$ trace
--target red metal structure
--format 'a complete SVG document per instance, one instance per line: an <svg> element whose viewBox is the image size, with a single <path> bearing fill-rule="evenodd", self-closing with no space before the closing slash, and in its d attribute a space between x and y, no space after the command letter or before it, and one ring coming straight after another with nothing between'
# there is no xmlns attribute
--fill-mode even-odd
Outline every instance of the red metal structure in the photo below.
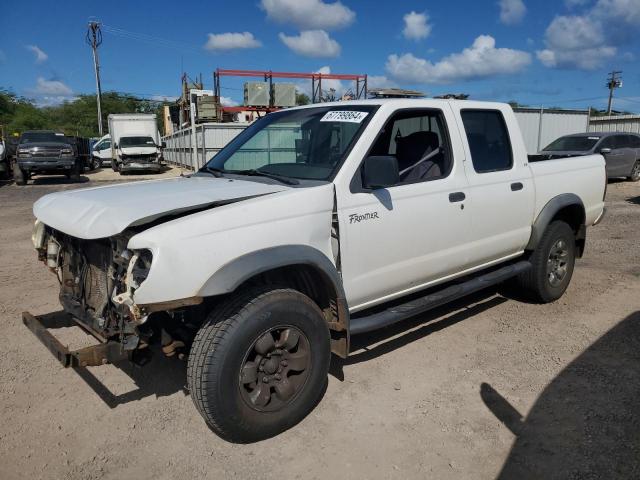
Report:
<svg viewBox="0 0 640 480"><path fill-rule="evenodd" d="M221 91L220 81L221 77L263 77L265 82L269 82L269 88L271 89L274 78L289 79L306 79L312 81L312 103L317 103L322 101L322 80L338 80L351 81L355 82L355 87L354 99L367 98L367 75L349 74L299 73L301 72L280 72L256 70L244 70L218 69L213 73L214 85L214 94L217 98L221 97ZM265 111L267 112L279 109L276 107L250 107L238 106L236 107L223 107L223 110L229 112L253 110L254 111Z"/></svg>

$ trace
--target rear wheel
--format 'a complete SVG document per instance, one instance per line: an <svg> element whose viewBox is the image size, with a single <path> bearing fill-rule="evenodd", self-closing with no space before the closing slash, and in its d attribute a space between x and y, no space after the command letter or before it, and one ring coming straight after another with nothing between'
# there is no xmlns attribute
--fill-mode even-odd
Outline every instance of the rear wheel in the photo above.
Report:
<svg viewBox="0 0 640 480"><path fill-rule="evenodd" d="M563 295L569 285L574 268L576 247L575 242L575 235L571 227L563 221L554 221L546 229L536 249L531 255L529 259L532 265L531 269L516 278L516 282L521 291L529 298L540 303L547 303L555 301Z"/></svg>
<svg viewBox="0 0 640 480"><path fill-rule="evenodd" d="M303 294L294 290L261 288L235 296L212 311L195 338L188 361L188 384L193 401L208 425L216 434L229 441L243 443L258 441L278 434L298 423L314 408L324 392L330 360L329 330L322 313L315 303Z"/></svg>
<svg viewBox="0 0 640 480"><path fill-rule="evenodd" d="M22 186L26 185L28 178L28 174L23 169L22 170L16 162L13 167L13 174L14 182L18 185Z"/></svg>
<svg viewBox="0 0 640 480"><path fill-rule="evenodd" d="M631 172L630 176L628 177L630 181L636 182L640 180L640 160L637 160L634 165Z"/></svg>

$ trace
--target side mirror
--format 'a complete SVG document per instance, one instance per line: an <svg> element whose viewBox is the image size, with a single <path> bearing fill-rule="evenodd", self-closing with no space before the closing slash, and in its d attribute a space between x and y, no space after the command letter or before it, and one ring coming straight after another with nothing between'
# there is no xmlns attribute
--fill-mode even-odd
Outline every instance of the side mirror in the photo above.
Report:
<svg viewBox="0 0 640 480"><path fill-rule="evenodd" d="M161 143L161 148L164 148L162 149L166 148L166 143L167 142L163 141Z"/></svg>
<svg viewBox="0 0 640 480"><path fill-rule="evenodd" d="M602 148L601 150L600 148L600 153L604 155L609 154L611 153L612 149L610 148Z"/></svg>
<svg viewBox="0 0 640 480"><path fill-rule="evenodd" d="M393 186L399 183L400 178L397 160L395 156L370 156L365 159L362 172L363 187L369 189L379 189Z"/></svg>
<svg viewBox="0 0 640 480"><path fill-rule="evenodd" d="M114 145L113 143L114 149L118 149L119 147L118 143L114 143Z"/></svg>

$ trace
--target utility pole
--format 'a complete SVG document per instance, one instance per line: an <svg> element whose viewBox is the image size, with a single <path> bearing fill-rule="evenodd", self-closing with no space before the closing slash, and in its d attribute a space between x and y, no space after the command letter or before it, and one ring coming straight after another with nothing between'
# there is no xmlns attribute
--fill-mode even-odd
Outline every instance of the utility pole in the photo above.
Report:
<svg viewBox="0 0 640 480"><path fill-rule="evenodd" d="M95 75L96 80L97 98L98 128L99 134L102 138L103 134L101 106L101 95L100 72L98 53L97 49L102 44L102 35L99 22L93 21L89 22L86 37L86 41L92 47Z"/></svg>
<svg viewBox="0 0 640 480"><path fill-rule="evenodd" d="M613 93L616 88L622 87L622 76L621 78L622 71L613 71L609 73L608 80L606 85L609 90L609 96L607 114L610 117L612 112L612 107Z"/></svg>

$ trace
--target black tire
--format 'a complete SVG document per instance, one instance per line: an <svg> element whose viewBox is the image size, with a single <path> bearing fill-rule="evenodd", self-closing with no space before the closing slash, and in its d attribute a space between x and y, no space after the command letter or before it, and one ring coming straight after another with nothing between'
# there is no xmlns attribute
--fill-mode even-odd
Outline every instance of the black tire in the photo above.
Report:
<svg viewBox="0 0 640 480"><path fill-rule="evenodd" d="M237 443L255 442L279 434L301 421L318 403L326 387L330 358L330 338L327 323L317 305L306 296L294 290L263 287L235 295L212 311L195 337L188 360L187 380L190 393L196 407L210 428L223 439ZM267 335L276 348L283 348L283 355L266 353L252 357ZM286 351L287 340L282 343L282 334L287 330L297 332L298 340L293 353ZM293 364L295 355L305 356L306 367L302 372L286 362ZM283 400L279 394L285 382L296 391ZM252 383L244 374L250 365L255 366L254 373L257 379ZM267 403L251 401L264 392L268 395ZM282 368L283 382L278 378ZM275 373L272 368L280 368Z"/></svg>
<svg viewBox="0 0 640 480"><path fill-rule="evenodd" d="M102 167L102 160L99 158L94 158L94 170L97 169L101 169Z"/></svg>
<svg viewBox="0 0 640 480"><path fill-rule="evenodd" d="M550 303L560 298L566 290L571 280L575 263L576 247L574 230L564 221L553 221L546 229L536 249L530 256L529 260L533 267L516 278L517 287L527 298L540 303ZM565 255L560 255L557 250L564 247ZM560 272L565 272L560 279Z"/></svg>
<svg viewBox="0 0 640 480"><path fill-rule="evenodd" d="M632 169L630 176L628 177L630 181L635 182L639 181L640 179L640 160L636 160L636 161Z"/></svg>
<svg viewBox="0 0 640 480"><path fill-rule="evenodd" d="M13 178L16 185L23 186L27 184L28 176L28 174L23 170L19 167L17 163L15 163L13 167Z"/></svg>

